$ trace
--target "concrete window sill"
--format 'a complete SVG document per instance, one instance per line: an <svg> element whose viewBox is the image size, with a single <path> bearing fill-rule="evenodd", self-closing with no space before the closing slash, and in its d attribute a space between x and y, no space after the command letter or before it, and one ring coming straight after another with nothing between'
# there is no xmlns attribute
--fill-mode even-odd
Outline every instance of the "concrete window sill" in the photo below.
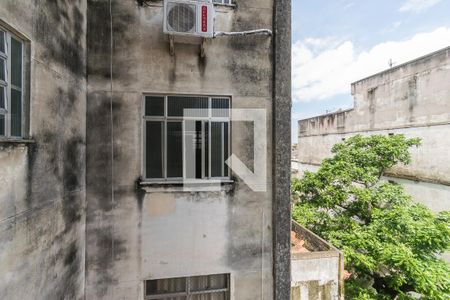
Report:
<svg viewBox="0 0 450 300"><path fill-rule="evenodd" d="M31 144L35 143L35 140L29 139L14 139L4 138L0 138L0 145L9 144Z"/></svg>
<svg viewBox="0 0 450 300"><path fill-rule="evenodd" d="M214 192L229 191L233 189L235 181L231 179L224 179L220 180L197 180L181 182L179 181L143 181L139 183L139 186L148 193L175 192Z"/></svg>

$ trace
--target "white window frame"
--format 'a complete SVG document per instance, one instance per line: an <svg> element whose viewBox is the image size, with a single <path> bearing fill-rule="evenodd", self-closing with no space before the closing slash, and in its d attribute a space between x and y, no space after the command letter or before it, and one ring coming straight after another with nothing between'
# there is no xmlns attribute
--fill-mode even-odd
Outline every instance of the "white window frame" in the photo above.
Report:
<svg viewBox="0 0 450 300"><path fill-rule="evenodd" d="M231 112L232 100L230 96L217 95L213 96L208 95L188 94L144 94L142 100L142 116L143 120L142 125L142 162L142 172L144 182L153 183L165 183L169 184L173 183L194 182L210 182L214 181L227 182L231 181L231 169L228 167L228 176L214 177L206 176L204 167L202 167L202 179L186 178L185 135L183 134L182 148L183 154L183 177L167 177L167 122L182 122L182 131L185 132L185 122L189 120L196 121L202 121L202 128L203 129L206 123L209 124L209 134L211 134L211 122L228 122L228 154L231 155ZM147 121L163 122L162 163L162 168L163 178L148 178L146 172L146 136L146 125ZM208 98L208 116L202 117L198 117L168 116L168 98L172 96L179 97L197 97ZM152 97L160 97L164 98L164 116L146 116L145 111L145 104L147 96ZM212 99L219 99L228 99L229 103L229 117L212 117ZM208 175L211 175L211 137L208 140ZM203 147L202 152L202 160L204 160L206 155ZM222 174L225 174L225 169L222 165ZM203 161L201 166L205 165ZM227 158L223 158L224 162ZM206 131L202 130L202 133Z"/></svg>
<svg viewBox="0 0 450 300"><path fill-rule="evenodd" d="M22 139L24 135L24 76L25 52L24 41L17 35L12 33L7 29L0 25L0 31L4 33L5 52L0 52L0 57L5 60L5 81L0 80L0 86L4 87L4 93L5 107L0 109L0 114L4 116L4 134L0 135L0 139ZM13 38L17 41L21 43L21 55L22 53L21 62L21 87L16 86L11 84L11 38ZM13 89L21 93L21 130L20 135L16 136L11 136L11 90Z"/></svg>
<svg viewBox="0 0 450 300"><path fill-rule="evenodd" d="M204 275L200 277L205 277L217 275L221 275L226 276L226 288L202 290L191 291L191 287L190 280L195 277L199 277L197 276L183 277L179 277L185 279L185 291L181 292L167 293L165 294L147 295L146 286L146 282L144 282L144 294L145 300L164 300L171 299L177 297L184 297L188 300L191 300L191 296L197 296L208 295L216 293L226 293L226 299L229 300L231 299L231 286L230 282L231 276L230 274L213 274L209 275ZM157 280L165 280L176 279L174 278L167 278L163 279L154 279Z"/></svg>

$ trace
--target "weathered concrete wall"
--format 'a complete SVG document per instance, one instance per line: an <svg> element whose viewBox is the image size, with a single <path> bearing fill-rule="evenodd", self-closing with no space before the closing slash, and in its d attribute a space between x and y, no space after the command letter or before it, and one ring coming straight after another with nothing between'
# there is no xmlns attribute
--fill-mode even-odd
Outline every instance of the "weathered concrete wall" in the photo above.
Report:
<svg viewBox="0 0 450 300"><path fill-rule="evenodd" d="M450 141L446 137L450 128L450 107L448 103L450 95L450 47L437 52L357 82L352 85L352 90L355 100L355 104L353 109L299 121L299 162L306 164L320 164L322 159L331 155L330 150L335 143L356 134L404 134L408 137L418 137L422 139L422 146L417 149L412 149L412 164L408 166L397 166L388 173L391 176L446 185L450 185L450 156L448 152Z"/></svg>
<svg viewBox="0 0 450 300"><path fill-rule="evenodd" d="M0 141L0 299L83 299L84 293L85 219L84 215L85 199L85 100L86 91L85 66L86 1L43 0L31 1L2 0L0 4L0 17L2 22L20 32L28 39L26 56L30 63L29 81L25 82L28 87L26 92L30 94L30 130L27 135L28 142L18 142Z"/></svg>
<svg viewBox="0 0 450 300"><path fill-rule="evenodd" d="M411 148L412 160L411 164L407 166L399 165L389 170L388 174L397 177L402 177L414 180L425 181L449 185L450 183L450 157L448 150L450 146L450 142L446 137L450 129L450 125L437 125L435 126L395 129L375 131L366 131L326 135L301 137L301 146L299 150L301 163L312 164L319 164L323 158L331 156L331 149L333 145L356 134L368 135L377 134L385 135L392 134L403 134L409 138L419 137L422 141L422 145L417 148Z"/></svg>
<svg viewBox="0 0 450 300"><path fill-rule="evenodd" d="M292 291L291 300L306 300L313 299L336 300L341 299L339 289L339 280L340 276L339 272L340 266L340 262L339 253L322 253L313 253L303 254L303 257L297 257L293 258L291 263L292 273Z"/></svg>
<svg viewBox="0 0 450 300"><path fill-rule="evenodd" d="M387 177L386 180L390 180L400 184L403 186L407 194L412 196L413 200L423 204L430 208L435 212L448 211L450 210L450 186L425 182L415 181L406 179L402 179L391 177Z"/></svg>
<svg viewBox="0 0 450 300"><path fill-rule="evenodd" d="M169 55L168 42L162 31L162 1L154 1L150 7L140 7L132 0L111 2L112 16L109 15L110 0L88 0L88 64L87 135L87 258L86 299L143 299L143 280L171 277L225 273L231 273L232 287L232 299L273 299L272 228L272 150L269 142L267 172L268 191L264 193L253 192L237 177L234 184L224 186L220 192L184 192L176 186L137 188L136 183L142 172L142 99L145 92L223 95L232 96L232 108L262 108L267 110L268 141L272 141L272 45L270 36L223 38L206 41L206 58L200 58L198 45L175 44L175 56ZM217 7L216 30L236 31L260 28L272 28L273 0L257 1L237 1L237 7ZM236 124L232 129L232 152L251 166L253 152L253 136L245 126ZM111 57L111 28L113 33L113 49Z"/></svg>

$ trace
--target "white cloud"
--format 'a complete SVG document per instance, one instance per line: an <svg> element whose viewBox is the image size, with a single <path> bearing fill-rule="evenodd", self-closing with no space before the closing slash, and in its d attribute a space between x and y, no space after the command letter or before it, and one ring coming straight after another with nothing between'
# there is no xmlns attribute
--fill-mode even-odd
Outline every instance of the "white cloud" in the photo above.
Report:
<svg viewBox="0 0 450 300"><path fill-rule="evenodd" d="M390 58L397 64L403 63L445 47L450 46L450 28L441 27L431 32L417 34L408 40L400 41L393 41L381 43L369 50L358 53L351 41L346 41L336 45L331 44L317 52L311 42L300 41L293 44L293 60L292 64L293 74L293 95L294 101L306 102L319 100L341 94L350 94L350 83L387 69Z"/></svg>
<svg viewBox="0 0 450 300"><path fill-rule="evenodd" d="M344 5L344 10L347 10L354 6L356 4L354 2L350 2Z"/></svg>
<svg viewBox="0 0 450 300"><path fill-rule="evenodd" d="M402 22L401 21L397 21L395 22L388 27L381 31L381 32L385 34L387 33L391 33L397 30L402 24Z"/></svg>
<svg viewBox="0 0 450 300"><path fill-rule="evenodd" d="M400 12L410 12L408 11L418 12L422 11L435 5L442 1L443 0L407 0L399 9Z"/></svg>

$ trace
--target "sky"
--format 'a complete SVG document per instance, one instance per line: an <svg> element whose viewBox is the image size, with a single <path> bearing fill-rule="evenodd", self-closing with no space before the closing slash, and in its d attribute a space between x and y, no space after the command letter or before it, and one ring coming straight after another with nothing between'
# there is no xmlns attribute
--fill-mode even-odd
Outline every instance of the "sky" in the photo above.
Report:
<svg viewBox="0 0 450 300"><path fill-rule="evenodd" d="M352 107L351 83L389 68L389 62L397 65L446 47L450 46L450 0L292 0L292 32L293 36L292 59L292 95L293 99L292 116L292 142L297 143L297 126L298 120L338 110Z"/></svg>

